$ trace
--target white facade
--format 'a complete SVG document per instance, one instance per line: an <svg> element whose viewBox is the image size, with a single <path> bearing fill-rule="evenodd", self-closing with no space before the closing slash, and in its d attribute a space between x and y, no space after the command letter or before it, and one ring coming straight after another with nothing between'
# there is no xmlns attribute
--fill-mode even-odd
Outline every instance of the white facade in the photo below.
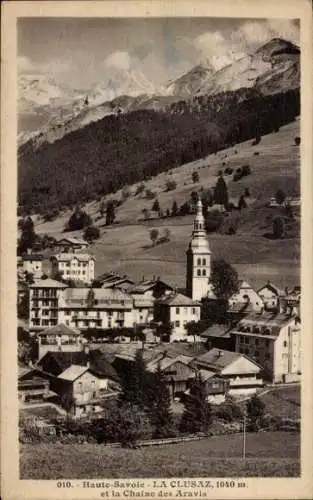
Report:
<svg viewBox="0 0 313 500"><path fill-rule="evenodd" d="M279 314L275 317L271 318L262 318L261 314L259 318L251 318L247 317L241 321L234 331L230 333L236 337L235 344L236 352L243 353L253 358L269 372L274 383L279 382L285 382L299 380L301 371L301 331L300 322L294 317Z"/></svg>
<svg viewBox="0 0 313 500"><path fill-rule="evenodd" d="M39 278L42 276L43 272L42 265L43 261L43 257L33 254L28 254L23 257L23 271L28 273L33 274L34 278Z"/></svg>
<svg viewBox="0 0 313 500"><path fill-rule="evenodd" d="M55 277L61 274L64 279L78 280L83 281L87 283L91 283L94 279L95 269L95 260L93 256L87 254L69 253L61 253L51 257L52 273L52 277Z"/></svg>
<svg viewBox="0 0 313 500"><path fill-rule="evenodd" d="M255 291L253 289L248 283L244 281L240 281L239 291L229 298L229 307L234 306L239 303L248 303L253 311L260 312L264 308L264 304L262 299L259 294Z"/></svg>
<svg viewBox="0 0 313 500"><path fill-rule="evenodd" d="M200 300L207 295L209 288L209 280L211 272L211 253L205 229L204 219L202 211L202 204L200 199L197 204L197 213L195 218L191 241L188 249L186 253L187 257L186 287L187 295L193 300Z"/></svg>

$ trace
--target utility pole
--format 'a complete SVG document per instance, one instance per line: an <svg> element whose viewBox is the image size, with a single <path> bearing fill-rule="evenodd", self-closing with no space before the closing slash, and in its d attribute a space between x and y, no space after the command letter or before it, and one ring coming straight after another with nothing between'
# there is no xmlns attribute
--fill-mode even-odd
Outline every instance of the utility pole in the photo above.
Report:
<svg viewBox="0 0 313 500"><path fill-rule="evenodd" d="M244 408L243 415L243 444L242 457L245 461L246 455L246 421L247 419L246 408Z"/></svg>

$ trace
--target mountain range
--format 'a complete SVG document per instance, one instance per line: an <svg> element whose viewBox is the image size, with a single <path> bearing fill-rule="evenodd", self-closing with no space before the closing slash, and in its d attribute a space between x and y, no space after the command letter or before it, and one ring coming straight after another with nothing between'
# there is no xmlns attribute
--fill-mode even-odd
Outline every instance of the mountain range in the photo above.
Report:
<svg viewBox="0 0 313 500"><path fill-rule="evenodd" d="M300 48L290 42L279 38L274 38L253 52L216 71L208 62L197 65L181 77L161 88L155 88L142 72L137 70L112 70L103 82L99 82L93 89L75 89L42 75L20 75L19 80L19 143L22 144L30 140L32 148L36 149L45 142L51 143L62 138L67 134L99 120L110 114L126 113L138 110L151 109L158 111L165 111L174 103L186 100L191 102L197 96L212 96L224 92L235 91L243 88L252 89L262 96L271 95L300 88Z"/></svg>

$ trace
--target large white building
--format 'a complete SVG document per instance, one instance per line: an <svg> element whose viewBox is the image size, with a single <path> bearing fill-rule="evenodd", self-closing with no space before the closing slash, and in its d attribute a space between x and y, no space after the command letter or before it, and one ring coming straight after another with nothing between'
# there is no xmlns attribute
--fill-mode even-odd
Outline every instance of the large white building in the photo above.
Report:
<svg viewBox="0 0 313 500"><path fill-rule="evenodd" d="M91 255L87 254L71 253L64 252L54 255L50 258L52 269L51 268L52 277L56 278L61 275L64 280L76 280L83 281L87 283L91 283L94 279L95 269L95 258Z"/></svg>
<svg viewBox="0 0 313 500"><path fill-rule="evenodd" d="M230 335L235 337L235 348L236 352L244 354L256 360L259 364L263 366L269 377L274 382L289 382L299 380L301 371L301 327L299 318L289 314L279 313L275 314L264 312L260 314L253 313L246 315L230 333Z"/></svg>
<svg viewBox="0 0 313 500"><path fill-rule="evenodd" d="M207 295L209 288L209 280L211 272L211 253L205 229L205 223L202 208L201 199L197 203L197 210L191 240L187 251L186 290L187 295L193 300L200 300Z"/></svg>

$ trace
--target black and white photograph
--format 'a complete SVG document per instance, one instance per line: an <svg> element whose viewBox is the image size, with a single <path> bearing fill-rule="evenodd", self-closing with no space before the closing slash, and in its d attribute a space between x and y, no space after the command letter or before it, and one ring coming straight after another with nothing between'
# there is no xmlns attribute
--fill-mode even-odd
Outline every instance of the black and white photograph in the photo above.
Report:
<svg viewBox="0 0 313 500"><path fill-rule="evenodd" d="M61 489L75 487L74 480L88 493L99 499L104 477L122 498L146 496L139 479L148 478L157 498L164 496L170 482L172 498L193 497L209 497L217 487L244 490L250 478L301 478L301 403L303 338L301 264L301 153L304 139L300 125L304 103L301 98L301 23L299 18L273 18L261 17L208 17L200 16L120 17L22 16L17 18L17 113L16 311L19 480L50 480Z"/></svg>

